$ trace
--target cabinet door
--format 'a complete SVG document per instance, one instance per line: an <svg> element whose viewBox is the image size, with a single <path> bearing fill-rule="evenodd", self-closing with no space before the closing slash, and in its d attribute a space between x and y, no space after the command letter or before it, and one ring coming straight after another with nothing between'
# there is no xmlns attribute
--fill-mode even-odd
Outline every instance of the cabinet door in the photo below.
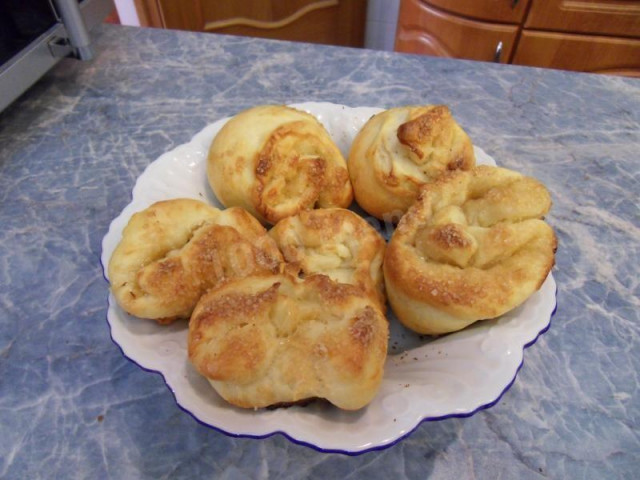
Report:
<svg viewBox="0 0 640 480"><path fill-rule="evenodd" d="M587 72L616 74L640 77L640 40L631 39L544 32L533 32L524 30L513 61L516 64Z"/></svg>
<svg viewBox="0 0 640 480"><path fill-rule="evenodd" d="M589 33L619 36L640 37L640 1L602 0L543 0L534 0L526 20L525 28L580 33Z"/></svg>
<svg viewBox="0 0 640 480"><path fill-rule="evenodd" d="M516 24L521 23L525 15L530 0L425 0L425 2L447 12L482 20L493 22L500 22Z"/></svg>
<svg viewBox="0 0 640 480"><path fill-rule="evenodd" d="M257 0L235 1L205 0L189 2L181 0L136 0L139 10L152 26L174 29L248 36L348 46L362 46L364 42L364 35L366 11L366 0Z"/></svg>
<svg viewBox="0 0 640 480"><path fill-rule="evenodd" d="M428 54L433 55L487 61L499 61L503 63L508 63L518 30L517 26L475 21L449 14L429 6L418 0L403 0L400 7L398 25L395 44L395 50L400 52Z"/></svg>

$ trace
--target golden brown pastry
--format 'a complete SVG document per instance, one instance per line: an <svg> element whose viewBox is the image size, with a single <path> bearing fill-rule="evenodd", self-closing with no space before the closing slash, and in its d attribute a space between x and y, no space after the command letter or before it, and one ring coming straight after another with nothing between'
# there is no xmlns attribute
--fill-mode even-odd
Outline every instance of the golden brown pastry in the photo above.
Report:
<svg viewBox="0 0 640 480"><path fill-rule="evenodd" d="M247 277L231 282L206 294L195 308L189 324L188 349L190 361L223 398L234 405L245 408L256 408L293 403L315 398L324 398L341 409L352 410L362 408L370 402L378 390L382 379L388 340L388 322L374 302L358 288L334 282L324 275L316 275L303 279L284 274Z"/></svg>
<svg viewBox="0 0 640 480"><path fill-rule="evenodd" d="M197 200L187 199L175 199L155 203L146 209L133 215L123 231L122 239L112 255L109 264L109 277L113 294L120 307L134 316L156 320L160 323L169 323L180 318L188 318L202 294L209 289L229 279L248 275L258 272L276 272L283 260L279 250L262 225L246 211L240 208L233 208L222 211Z"/></svg>
<svg viewBox="0 0 640 480"><path fill-rule="evenodd" d="M352 144L348 160L348 167L356 201L365 211L382 220L399 219L415 200L421 186L435 179L446 171L472 169L475 165L475 157L471 140L453 118L448 107L443 105L393 107L372 117L358 133Z"/></svg>
<svg viewBox="0 0 640 480"><path fill-rule="evenodd" d="M545 187L534 179L504 168L480 166L473 170L453 172L424 187L415 203L401 220L388 245L383 266L388 299L395 314L404 325L420 333L441 334L459 330L478 320L497 317L521 304L540 287L554 264L556 238L550 226L541 219L550 209L551 199Z"/></svg>
<svg viewBox="0 0 640 480"><path fill-rule="evenodd" d="M328 275L332 280L357 286L370 295L372 299L376 300L383 311L386 310L382 264L386 243L380 234L360 216L349 210L338 208L304 211L294 216L281 220L268 232L282 252L286 262L302 276L306 276L319 273Z"/></svg>
<svg viewBox="0 0 640 480"><path fill-rule="evenodd" d="M308 113L281 105L266 105L248 109L236 115L226 123L213 140L209 152L207 168L208 180L217 198L226 206L242 206L264 223L274 224L283 218L312 208L345 207L350 205L353 195L345 160L325 129L317 119Z"/></svg>

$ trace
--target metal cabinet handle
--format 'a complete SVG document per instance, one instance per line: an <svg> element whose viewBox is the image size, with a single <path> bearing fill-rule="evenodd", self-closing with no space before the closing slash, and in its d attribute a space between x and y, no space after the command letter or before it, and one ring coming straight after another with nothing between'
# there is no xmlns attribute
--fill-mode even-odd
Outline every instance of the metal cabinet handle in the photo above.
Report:
<svg viewBox="0 0 640 480"><path fill-rule="evenodd" d="M501 58L503 47L503 42L501 41L497 44L496 48L493 61L500 64Z"/></svg>

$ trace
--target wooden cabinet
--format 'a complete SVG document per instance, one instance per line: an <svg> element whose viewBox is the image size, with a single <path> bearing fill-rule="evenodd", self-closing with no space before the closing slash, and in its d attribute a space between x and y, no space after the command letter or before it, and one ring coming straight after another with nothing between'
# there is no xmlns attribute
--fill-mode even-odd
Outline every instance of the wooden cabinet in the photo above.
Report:
<svg viewBox="0 0 640 480"><path fill-rule="evenodd" d="M249 0L245 1L205 0L190 2L179 0L135 0L137 10L142 24L146 26L277 39L348 46L363 46L366 15L366 0Z"/></svg>
<svg viewBox="0 0 640 480"><path fill-rule="evenodd" d="M397 31L395 47L397 51L428 54L442 56L489 61L505 61L510 57L518 31L518 27L514 25L483 22L472 20L438 9L418 0L409 0L401 4L399 27Z"/></svg>
<svg viewBox="0 0 640 480"><path fill-rule="evenodd" d="M487 21L514 24L518 24L522 22L526 13L530 0L458 0L454 1L448 0L432 0L427 3L441 10L450 12L459 15Z"/></svg>
<svg viewBox="0 0 640 480"><path fill-rule="evenodd" d="M629 76L640 76L640 41L626 38L609 37L529 31L525 30L522 35L513 62L514 64L550 67L559 69L613 74Z"/></svg>
<svg viewBox="0 0 640 480"><path fill-rule="evenodd" d="M401 0L395 47L396 51L427 54L580 71L640 76L640 1L614 0Z"/></svg>
<svg viewBox="0 0 640 480"><path fill-rule="evenodd" d="M627 37L640 37L640 1L590 0L571 1L567 0L539 0L534 1L526 19L525 28L539 30Z"/></svg>

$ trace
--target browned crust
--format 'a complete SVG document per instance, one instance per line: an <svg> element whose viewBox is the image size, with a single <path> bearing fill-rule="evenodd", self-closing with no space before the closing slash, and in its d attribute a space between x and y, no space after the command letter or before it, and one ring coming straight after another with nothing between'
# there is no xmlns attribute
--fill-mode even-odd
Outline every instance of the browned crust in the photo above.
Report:
<svg viewBox="0 0 640 480"><path fill-rule="evenodd" d="M222 212L199 201L187 199L176 199L157 203L133 216L123 233L123 238L110 259L110 277L115 297L122 308L129 313L138 317L154 319L161 324L167 324L182 318L188 318L198 300L208 289L221 284L230 279L262 271L278 272L283 259L275 243L256 219L243 209L234 207Z"/></svg>
<svg viewBox="0 0 640 480"><path fill-rule="evenodd" d="M471 172L461 172L443 177L424 189L416 202L402 219L387 248L384 261L385 282L396 298L392 299L392 306L399 319L414 327L421 322L424 326L423 331L433 333L447 333L437 329L447 329L442 324L444 318L450 317L463 326L477 320L496 317L515 307L540 287L553 267L557 241L552 229L540 220L528 220L515 217L513 229L526 220L527 235L523 237L527 243L520 247L506 258L478 267L471 264L466 268L429 259L429 252L421 253L416 247L416 236L428 226L435 212L448 205L447 195L457 198L468 196L464 191L460 194L460 187L473 191L476 172L485 180L489 176L494 175L498 178L510 178L507 170L493 167L479 168ZM427 230L437 246L453 250L467 247L467 241L461 233L463 227L457 224L447 224ZM501 223L486 230L495 233L484 237L487 241L509 241L502 229ZM424 305L423 314L417 314L420 305ZM541 201L546 202L546 193L540 195ZM408 305L399 305L400 297ZM522 181L532 181L524 177L520 177ZM435 319L440 311L441 320ZM534 191L539 186L533 184Z"/></svg>
<svg viewBox="0 0 640 480"><path fill-rule="evenodd" d="M425 113L400 125L397 131L397 137L400 142L408 147L415 154L420 158L424 158L424 153L420 147L427 139L439 135L448 122L452 121L451 114L449 108L443 105L438 105L432 107Z"/></svg>
<svg viewBox="0 0 640 480"><path fill-rule="evenodd" d="M227 401L242 408L258 408L289 403L317 397L325 398L341 408L354 409L365 405L372 398L381 381L388 339L388 323L380 310L356 287L337 283L320 274L301 280L286 274L256 276L233 281L204 295L194 311L189 325L188 344L189 359L200 373L205 376Z"/></svg>
<svg viewBox="0 0 640 480"><path fill-rule="evenodd" d="M322 124L311 114L281 105L262 105L241 112L228 121L215 137L210 148L207 163L207 173L209 182L216 195L225 206L244 206L262 222L274 224L281 219L307 209L330 207L346 207L353 201L353 193L348 174L346 161Z"/></svg>
<svg viewBox="0 0 640 480"><path fill-rule="evenodd" d="M317 248L338 249L342 247L350 253L345 260L340 259L340 269L351 271L349 283L359 288L377 301L382 309L386 309L383 278L381 268L386 242L374 228L360 216L349 210L338 208L327 208L300 212L299 214L282 220L268 232L278 245L286 261L295 266L301 276L319 273L331 276L331 272L315 266L312 261L311 257Z"/></svg>
<svg viewBox="0 0 640 480"><path fill-rule="evenodd" d="M356 200L362 208L375 217L386 221L396 216L396 212L404 213L415 200L421 186L432 181L446 171L471 169L475 164L475 157L471 140L453 118L449 109L445 105L399 107L384 111L372 117L363 127L354 140L349 157L348 165Z"/></svg>
<svg viewBox="0 0 640 480"><path fill-rule="evenodd" d="M460 226L453 224L448 224L438 228L431 230L428 235L433 241L445 249L449 249L464 248L469 246L470 242L468 238L464 236Z"/></svg>

